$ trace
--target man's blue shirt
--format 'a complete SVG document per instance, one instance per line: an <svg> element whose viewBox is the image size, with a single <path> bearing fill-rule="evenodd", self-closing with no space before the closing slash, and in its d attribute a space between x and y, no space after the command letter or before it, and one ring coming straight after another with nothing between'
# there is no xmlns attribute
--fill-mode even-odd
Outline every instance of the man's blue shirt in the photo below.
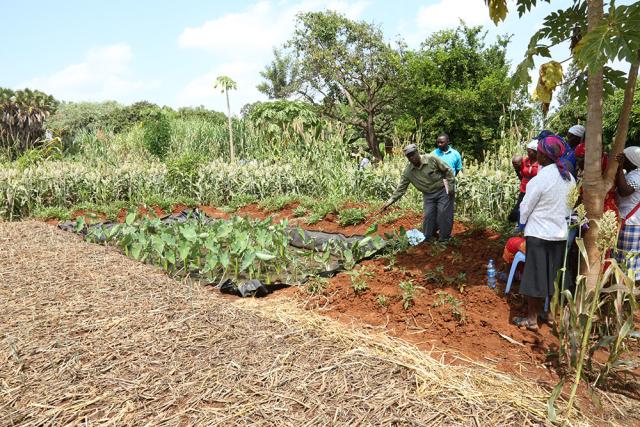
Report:
<svg viewBox="0 0 640 427"><path fill-rule="evenodd" d="M460 153L456 150L448 146L448 151L444 152L439 148L437 148L431 153L439 157L452 168L455 176L463 169L462 161Z"/></svg>

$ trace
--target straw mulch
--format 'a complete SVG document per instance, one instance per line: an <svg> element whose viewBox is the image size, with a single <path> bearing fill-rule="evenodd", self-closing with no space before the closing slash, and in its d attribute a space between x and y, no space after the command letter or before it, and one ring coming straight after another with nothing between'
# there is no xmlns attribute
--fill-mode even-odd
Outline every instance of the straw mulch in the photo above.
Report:
<svg viewBox="0 0 640 427"><path fill-rule="evenodd" d="M86 243L75 236L38 222L0 223L0 425L84 424L139 425L414 425L538 425L544 422L546 394L534 385L480 367L449 367L401 342L348 329L277 300L230 302L204 286L174 281L155 268L128 259L114 249ZM571 423L587 423L586 419L576 418Z"/></svg>

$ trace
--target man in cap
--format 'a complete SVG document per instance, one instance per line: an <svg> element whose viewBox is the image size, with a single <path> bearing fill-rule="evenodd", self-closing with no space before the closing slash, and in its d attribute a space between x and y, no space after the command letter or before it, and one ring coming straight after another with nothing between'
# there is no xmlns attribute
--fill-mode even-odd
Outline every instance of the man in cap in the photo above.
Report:
<svg viewBox="0 0 640 427"><path fill-rule="evenodd" d="M435 155L420 155L418 148L414 143L405 147L403 151L409 162L404 171L397 189L381 209L382 212L402 197L406 192L410 183L423 194L423 207L424 211L423 230L426 239L433 237L437 226L439 230L439 240L444 241L450 238L453 225L455 185L455 177L453 171L449 165Z"/></svg>

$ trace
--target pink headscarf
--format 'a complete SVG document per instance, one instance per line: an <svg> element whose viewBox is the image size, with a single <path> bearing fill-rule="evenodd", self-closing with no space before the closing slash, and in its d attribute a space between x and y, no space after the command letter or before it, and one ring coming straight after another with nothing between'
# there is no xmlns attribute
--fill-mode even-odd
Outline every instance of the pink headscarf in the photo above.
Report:
<svg viewBox="0 0 640 427"><path fill-rule="evenodd" d="M565 152L565 146L563 140L559 137L555 135L544 137L538 144L538 152L544 154L556 164L563 179L569 180L569 174L566 163L566 159L562 157Z"/></svg>

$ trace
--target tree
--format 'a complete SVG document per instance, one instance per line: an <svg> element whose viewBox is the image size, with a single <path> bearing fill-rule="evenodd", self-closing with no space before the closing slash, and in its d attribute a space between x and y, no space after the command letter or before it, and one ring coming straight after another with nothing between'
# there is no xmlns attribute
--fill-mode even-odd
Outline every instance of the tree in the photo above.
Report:
<svg viewBox="0 0 640 427"><path fill-rule="evenodd" d="M299 79L300 69L298 64L291 54L285 53L281 50L273 48L274 57L273 61L260 72L261 77L266 80L257 86L258 90L270 99L287 99L297 92L300 84Z"/></svg>
<svg viewBox="0 0 640 427"><path fill-rule="evenodd" d="M571 39L571 52L573 60L581 72L572 85L574 93L586 93L587 105L586 138L586 151L583 200L590 223L590 228L585 237L589 265L585 270L588 288L594 288L600 269L600 255L596 243L598 232L597 220L602 217L605 195L612 187L618 163L616 157L624 148L627 135L640 58L640 2L625 6L616 6L612 1L606 14L602 0L582 0L576 2L569 8L555 12L546 17L542 26L531 38L524 60L517 68L514 78L515 83L523 84L530 82L529 71L534 65L534 56L551 57L549 48ZM600 158L602 151L603 113L603 99L605 91L612 92L616 86L625 88L623 101L614 142L610 151L607 171L602 172ZM493 20L497 23L507 15L507 0L487 0ZM631 64L629 74L626 80L624 74L605 65L612 60L624 60ZM520 17L536 5L537 0L516 0ZM544 74L546 63L541 66L541 82L550 77ZM558 83L557 76L553 76L553 83ZM551 93L554 86L548 89Z"/></svg>
<svg viewBox="0 0 640 427"><path fill-rule="evenodd" d="M365 22L355 22L335 12L326 11L305 13L298 15L296 29L292 38L287 44L296 54L301 68L299 93L308 101L318 107L323 114L338 121L355 126L364 133L370 152L380 161L383 155L378 143L378 132L390 123L390 107L396 96L396 91L392 88L398 79L400 55L386 43L380 28Z"/></svg>
<svg viewBox="0 0 640 427"><path fill-rule="evenodd" d="M486 34L481 27L471 27L461 24L458 28L435 33L423 42L419 50L408 52L405 61L407 84L403 86L397 108L406 111L396 123L396 128L402 133L420 131L429 143L433 143L440 132L447 132L457 148L474 157L481 157L491 142L499 137L500 129L497 125L507 109L511 111L519 123L530 122L532 112L529 107L516 105L515 101L522 97L522 91L513 91L509 81L509 65L506 59L507 38L498 38L495 43L486 46L484 41Z"/></svg>
<svg viewBox="0 0 640 427"><path fill-rule="evenodd" d="M14 91L0 87L0 145L12 157L34 148L41 140L44 135L45 129L44 124L49 115L54 113L59 104L55 98L40 91L27 89Z"/></svg>
<svg viewBox="0 0 640 427"><path fill-rule="evenodd" d="M235 155L233 140L233 134L232 121L229 98L228 94L229 90L236 90L237 86L236 82L229 77L225 76L218 76L214 85L214 89L219 88L221 89L221 93L224 93L226 97L227 111L228 123L229 131L229 135L230 157L231 161L234 161Z"/></svg>

